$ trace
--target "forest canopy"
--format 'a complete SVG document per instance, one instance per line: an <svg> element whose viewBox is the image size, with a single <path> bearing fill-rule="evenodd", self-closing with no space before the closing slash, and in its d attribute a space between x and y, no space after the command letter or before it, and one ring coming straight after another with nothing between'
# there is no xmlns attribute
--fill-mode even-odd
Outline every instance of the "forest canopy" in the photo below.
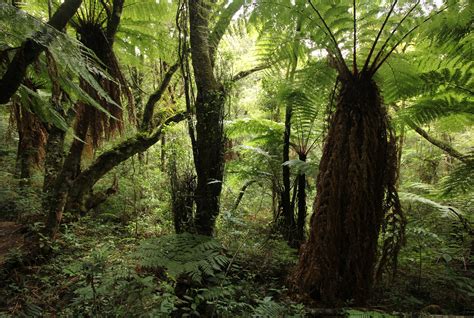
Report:
<svg viewBox="0 0 474 318"><path fill-rule="evenodd" d="M0 316L131 317L307 317L341 316L392 317L410 313L474 315L474 111L473 42L474 4L472 0L168 0L1 0L0 13Z"/></svg>

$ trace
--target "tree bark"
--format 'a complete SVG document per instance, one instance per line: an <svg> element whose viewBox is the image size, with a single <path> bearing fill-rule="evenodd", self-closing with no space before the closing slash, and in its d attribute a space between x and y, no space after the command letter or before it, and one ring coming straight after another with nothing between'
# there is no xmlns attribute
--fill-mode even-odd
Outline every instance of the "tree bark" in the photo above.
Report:
<svg viewBox="0 0 474 318"><path fill-rule="evenodd" d="M342 79L336 110L331 119L323 150L317 184L317 191L311 223L310 237L303 248L295 275L295 280L301 291L308 293L313 298L320 299L327 304L334 304L352 300L359 304L364 303L371 291L379 230L390 199L395 199L390 194L395 189L396 157L396 146L388 127L386 111L381 104L378 88L374 82L363 74L350 79Z"/></svg>
<svg viewBox="0 0 474 318"><path fill-rule="evenodd" d="M32 175L34 169L39 167L43 164L47 134L44 124L39 120L37 116L30 112L21 105L21 103L14 102L12 106L19 138L17 152L17 167L18 177L21 179L20 184L29 184L29 179Z"/></svg>
<svg viewBox="0 0 474 318"><path fill-rule="evenodd" d="M17 52L0 81L0 104L7 103L17 90L24 78L28 66L33 63L46 48L42 45L32 39L29 39L25 41ZM60 31L65 27L68 22L73 16L82 3L82 0L65 0L60 6L51 18L48 23L52 27ZM38 37L42 35L45 31L40 31L34 36Z"/></svg>
<svg viewBox="0 0 474 318"><path fill-rule="evenodd" d="M305 238L305 227L307 211L306 206L306 178L305 174L300 172L298 176L298 208L296 224L296 231L294 240L295 240L298 247L304 242ZM299 160L306 162L306 153L299 153Z"/></svg>
<svg viewBox="0 0 474 318"><path fill-rule="evenodd" d="M197 185L195 197L196 205L195 225L197 233L205 235L213 235L215 222L219 212L219 200L222 187L224 164L223 156L224 152L223 123L225 96L223 86L215 79L211 54L209 26L209 5L207 1L201 0L189 1L190 40L192 57L192 62L197 90L196 106L196 135L197 155L196 159Z"/></svg>
<svg viewBox="0 0 474 318"><path fill-rule="evenodd" d="M171 197L173 220L174 227L176 233L190 232L194 232L194 220L193 215L194 199L194 195L196 184L195 176L193 172L188 169L181 174L178 173L176 154L175 151L171 156L170 160L169 171L171 187Z"/></svg>

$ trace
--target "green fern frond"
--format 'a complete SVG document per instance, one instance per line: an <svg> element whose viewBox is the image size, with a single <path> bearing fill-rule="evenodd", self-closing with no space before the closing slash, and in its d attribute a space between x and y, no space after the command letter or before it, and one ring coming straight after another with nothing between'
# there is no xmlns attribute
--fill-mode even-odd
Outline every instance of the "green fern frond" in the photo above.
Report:
<svg viewBox="0 0 474 318"><path fill-rule="evenodd" d="M276 302L272 300L272 297L265 297L263 300L259 301L259 305L255 308L252 317L263 317L267 318L276 317L283 317L285 313L286 309L283 305Z"/></svg>
<svg viewBox="0 0 474 318"><path fill-rule="evenodd" d="M462 214L460 211L453 207L441 204L429 199L416 194L404 192L399 192L400 201L404 202L417 203L429 206L439 211L445 217L457 217L457 215Z"/></svg>
<svg viewBox="0 0 474 318"><path fill-rule="evenodd" d="M417 125L423 125L443 117L455 114L464 114L470 116L474 116L474 100L471 98L461 98L450 95L443 95L445 96L433 97L429 96L421 98L415 102L412 106L405 108L399 112L398 117L407 122L411 122Z"/></svg>
<svg viewBox="0 0 474 318"><path fill-rule="evenodd" d="M97 81L94 75L109 79L111 78L103 69L99 61L95 56L93 52L72 37L49 26L40 20L12 6L2 3L0 7L0 28L13 31L0 34L0 45L11 47L17 45L29 38L41 45L46 46L58 68L58 76L57 80L61 87L74 102L81 100L95 107L109 115L94 99L77 84L76 80L81 78L96 91L99 96L111 104L119 107L105 91ZM39 97L43 99L42 103L37 103L35 111L43 120L48 121L62 129L66 129L65 120L58 118L59 114L52 110L39 108L51 108L46 96L35 95L32 91L22 88L18 94L29 94L39 102ZM41 57L38 61L38 73L44 80L49 81L47 73L48 66L45 58Z"/></svg>
<svg viewBox="0 0 474 318"><path fill-rule="evenodd" d="M452 171L450 172L449 176L445 177L441 180L441 194L443 197L447 197L455 195L461 195L471 193L474 191L474 159L470 159L467 163L463 163L458 166Z"/></svg>
<svg viewBox="0 0 474 318"><path fill-rule="evenodd" d="M281 137L283 134L284 128L282 124L271 120L263 119L244 118L231 121L225 122L226 135L231 138L249 138L253 142L259 144L268 142L275 143L281 143Z"/></svg>
<svg viewBox="0 0 474 318"><path fill-rule="evenodd" d="M141 243L136 254L140 265L146 268L163 268L171 278L175 280L182 275L187 275L194 281L200 283L206 277L215 276L217 272L222 270L228 265L228 259L223 253L222 245L216 240L211 237L186 233L181 234L175 234L146 240Z"/></svg>

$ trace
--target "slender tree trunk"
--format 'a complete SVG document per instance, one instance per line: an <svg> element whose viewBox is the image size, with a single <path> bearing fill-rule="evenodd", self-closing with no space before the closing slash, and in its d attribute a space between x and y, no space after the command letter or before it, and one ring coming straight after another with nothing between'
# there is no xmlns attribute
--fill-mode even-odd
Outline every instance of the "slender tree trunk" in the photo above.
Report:
<svg viewBox="0 0 474 318"><path fill-rule="evenodd" d="M363 303L367 298L371 290L375 263L378 235L386 208L384 198L386 190L394 191L389 185L394 182L393 174L396 168L396 155L391 155L397 149L391 141L392 135L388 133L386 110L382 107L377 86L372 80L364 78L364 73L350 80L342 80L335 113L331 119L328 133L323 150L317 184L317 194L311 219L311 229L308 241L303 248L295 275L296 284L304 291L328 304L332 304L353 299L357 303Z"/></svg>
<svg viewBox="0 0 474 318"><path fill-rule="evenodd" d="M47 125L48 136L46 146L46 150L44 168L43 195L42 202L42 209L46 214L46 234L53 238L56 236L62 217L62 210L57 210L57 205L62 206L60 202L61 200L58 195L59 190L57 181L60 177L64 162L65 153L64 152L64 144L66 132L52 125ZM63 100L63 93L57 81L57 68L55 62L50 54L47 54L48 68L48 73L52 83L52 94L51 103L53 108L64 117L67 117L61 104Z"/></svg>
<svg viewBox="0 0 474 318"><path fill-rule="evenodd" d="M193 66L197 91L197 97L195 105L196 111L196 134L197 156L196 160L197 186L195 195L196 205L195 223L197 232L204 235L213 235L215 222L219 212L219 200L222 187L224 164L223 158L224 154L223 122L225 95L222 85L216 79L214 75L213 64L211 57L209 41L209 2L202 0L189 1L190 40Z"/></svg>
<svg viewBox="0 0 474 318"><path fill-rule="evenodd" d="M63 164L64 156L64 145L65 133L56 127L52 127L49 130L48 142L46 148L45 169L45 173L43 185L43 191L42 208L46 215L46 232L53 240L57 234L62 217L62 211L66 198L60 195L65 192L58 188L61 185L56 182L59 178ZM64 199L64 204L62 202Z"/></svg>
<svg viewBox="0 0 474 318"><path fill-rule="evenodd" d="M279 215L279 209L280 205L279 200L281 196L280 195L279 187L278 182L275 177L273 178L272 179L272 203L273 221L276 225L277 224Z"/></svg>
<svg viewBox="0 0 474 318"><path fill-rule="evenodd" d="M296 230L296 226L293 207L291 203L291 191L290 168L288 165L284 164L282 168L283 187L281 193L281 213L282 218L280 226L284 239L288 242L290 246L295 246L294 242L294 238ZM292 109L291 105L286 105L285 122L285 127L283 145L283 152L282 163L289 161L290 142Z"/></svg>
<svg viewBox="0 0 474 318"><path fill-rule="evenodd" d="M243 185L232 208L231 211L232 212L236 211L245 193L245 192L250 185L256 182L256 180L249 180Z"/></svg>
<svg viewBox="0 0 474 318"><path fill-rule="evenodd" d="M464 163L467 163L469 160L461 153L452 147L449 143L435 138L431 136L424 130L420 127L415 125L416 124L410 124L410 127L416 131L422 137L433 145L444 151L444 152L450 156L459 160Z"/></svg>
<svg viewBox="0 0 474 318"><path fill-rule="evenodd" d="M281 195L282 220L281 229L283 236L290 246L294 247L298 246L298 241L296 238L297 233L294 204L291 197L291 180L290 167L283 163L289 161L291 132L292 126L292 118L293 110L292 101L288 100L286 105L285 116L285 127L283 144L282 169L283 187ZM298 19L295 32L293 58L289 66L287 74L287 79L290 85L293 84L298 62L298 56L297 49L299 45L299 33L301 29L301 19ZM297 199L294 195L293 200Z"/></svg>
<svg viewBox="0 0 474 318"><path fill-rule="evenodd" d="M305 228L307 211L306 204L306 177L304 173L298 175L298 207L296 226L295 240L298 247L301 245L305 239ZM306 154L300 152L299 157L300 161L306 162Z"/></svg>

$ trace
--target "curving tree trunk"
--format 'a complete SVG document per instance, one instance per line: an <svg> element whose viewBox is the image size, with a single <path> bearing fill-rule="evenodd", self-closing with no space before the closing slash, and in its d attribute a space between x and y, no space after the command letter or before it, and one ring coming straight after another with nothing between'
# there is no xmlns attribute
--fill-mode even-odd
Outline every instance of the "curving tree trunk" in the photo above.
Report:
<svg viewBox="0 0 474 318"><path fill-rule="evenodd" d="M388 129L386 111L382 105L377 85L370 79L361 74L346 80L342 80L335 112L330 121L330 125L323 150L317 184L317 194L311 219L311 230L309 238L303 249L295 275L298 286L304 291L328 304L333 304L342 301L354 300L358 303L363 303L371 291L379 231L386 208L384 201L385 192L391 183L396 163L389 162L395 147Z"/></svg>
<svg viewBox="0 0 474 318"><path fill-rule="evenodd" d="M122 162L128 159L134 155L145 151L160 140L163 128L167 125L173 122L178 122L185 119L185 113L179 113L166 120L151 133L140 133L120 143L111 149L99 155L90 166L85 169L73 180L69 196L70 208L79 212L84 213L93 208L85 203L91 202L87 196L90 191L97 182L107 173Z"/></svg>

